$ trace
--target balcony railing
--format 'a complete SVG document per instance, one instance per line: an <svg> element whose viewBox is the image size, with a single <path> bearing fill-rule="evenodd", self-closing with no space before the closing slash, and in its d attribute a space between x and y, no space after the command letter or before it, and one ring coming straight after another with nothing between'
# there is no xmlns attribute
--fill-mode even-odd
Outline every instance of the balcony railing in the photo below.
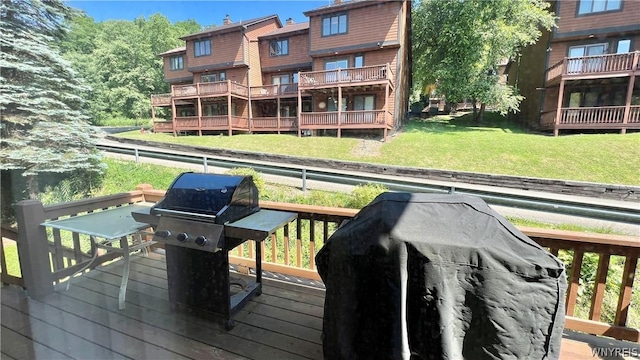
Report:
<svg viewBox="0 0 640 360"><path fill-rule="evenodd" d="M385 124L385 110L367 110L365 111L346 111L341 113L343 125L354 125L377 124Z"/></svg>
<svg viewBox="0 0 640 360"><path fill-rule="evenodd" d="M252 120L252 129L258 131L292 131L297 130L297 117L280 117L278 120L278 117L254 117Z"/></svg>
<svg viewBox="0 0 640 360"><path fill-rule="evenodd" d="M162 94L152 95L151 98L151 102L152 106L166 106L171 105L171 95L170 93L168 94Z"/></svg>
<svg viewBox="0 0 640 360"><path fill-rule="evenodd" d="M629 106L629 113L627 121L625 123L625 116L626 106L581 107L561 108L559 120L556 118L557 114L556 110L546 111L541 114L541 120L540 124L542 129L573 128L587 129L591 128L598 129L640 129L640 105Z"/></svg>
<svg viewBox="0 0 640 360"><path fill-rule="evenodd" d="M342 111L341 113L340 122L338 122L338 112L304 112L300 114L300 126L303 127L308 126L312 127L317 126L333 126L337 127L342 125L347 126L361 125L362 128L372 125L386 125L385 110L363 110L361 111Z"/></svg>
<svg viewBox="0 0 640 360"><path fill-rule="evenodd" d="M274 84L259 86L251 86L251 97L254 99L264 97L289 96L297 96L298 90L298 83L292 83L290 84Z"/></svg>
<svg viewBox="0 0 640 360"><path fill-rule="evenodd" d="M594 234L520 227L520 230L554 254L564 259L568 270L568 289L565 301L567 317L565 328L632 341L640 343L640 331L629 326L632 293L640 290L635 279L640 251L640 242L637 237ZM23 201L17 205L18 222L17 241L21 243L19 251L23 282L30 296L39 297L53 292L53 283L63 280L89 263L87 239L76 233L64 234L56 230L48 234L40 224L46 220L79 215L83 213L141 201L158 202L166 192L159 190L154 190L148 185L139 185L136 191L61 204L44 206L39 201L31 200ZM261 208L296 212L299 218L290 226L286 226L261 244L264 270L311 279L320 280L314 260L317 252L341 223L354 217L358 210L269 202L260 202ZM230 263L236 265L240 272L255 267L255 256L253 244L249 242L230 252ZM91 267L116 259L119 253L107 253L99 256ZM596 261L594 277L585 281L581 274L594 265ZM604 303L612 307L610 314L604 314ZM0 246L4 250L5 242L0 242ZM6 270L3 266L3 280Z"/></svg>
<svg viewBox="0 0 640 360"><path fill-rule="evenodd" d="M173 132L174 128L174 126L173 121L154 121L153 126L153 131L156 132Z"/></svg>
<svg viewBox="0 0 640 360"><path fill-rule="evenodd" d="M567 57L547 69L546 81L550 81L560 77L560 76L573 77L614 74L619 73L629 73L640 70L640 51L636 51L631 53L598 55L577 57Z"/></svg>
<svg viewBox="0 0 640 360"><path fill-rule="evenodd" d="M369 83L374 83L393 82L393 71L389 64L378 65L362 67L308 72L300 72L300 88L306 88L320 86L335 86L339 84L344 84L355 85Z"/></svg>
<svg viewBox="0 0 640 360"><path fill-rule="evenodd" d="M603 107L591 107L565 108L561 109L560 124L581 124L585 125L598 124L621 124L623 121L625 106L605 106Z"/></svg>
<svg viewBox="0 0 640 360"><path fill-rule="evenodd" d="M242 96L248 96L249 91L247 86L228 80L224 81L201 83L182 85L172 85L172 96L185 98L186 97L210 96L214 95L223 96L231 94Z"/></svg>

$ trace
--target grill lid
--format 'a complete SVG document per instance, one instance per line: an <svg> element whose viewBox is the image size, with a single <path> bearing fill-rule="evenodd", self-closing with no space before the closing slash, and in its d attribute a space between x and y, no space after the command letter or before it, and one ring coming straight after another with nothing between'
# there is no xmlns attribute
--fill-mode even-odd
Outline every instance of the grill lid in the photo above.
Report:
<svg viewBox="0 0 640 360"><path fill-rule="evenodd" d="M215 223L222 223L235 220L248 215L259 210L258 203L258 192L251 176L238 176L187 172L179 175L170 186L162 200L152 207L151 214L160 215L163 211L188 213L211 216L215 216Z"/></svg>

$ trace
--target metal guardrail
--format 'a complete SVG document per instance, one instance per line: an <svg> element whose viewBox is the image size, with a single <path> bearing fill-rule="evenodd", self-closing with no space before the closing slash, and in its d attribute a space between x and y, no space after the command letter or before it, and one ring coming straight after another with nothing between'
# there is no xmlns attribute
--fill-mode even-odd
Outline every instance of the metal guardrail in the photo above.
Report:
<svg viewBox="0 0 640 360"><path fill-rule="evenodd" d="M172 154L160 151L156 151L112 145L100 144L98 148L104 151L135 156L136 163L142 157L194 164L202 164L204 173L208 171L208 166L214 166L224 168L250 167L260 173L302 179L302 189L306 191L306 181L311 180L348 185L356 185L370 183L380 184L392 191L427 192L432 193L455 193L477 196L483 199L488 204L567 215L579 216L603 220L636 224L640 224L640 205L635 208L631 206L619 206L598 204L594 202L543 198L532 195L517 195L504 192L483 190L471 187L467 187L463 184L447 185L436 184L420 179L409 181L400 178L391 180L387 178L368 174L352 175L329 170L321 170L281 164L268 164L260 161L238 160L191 154Z"/></svg>

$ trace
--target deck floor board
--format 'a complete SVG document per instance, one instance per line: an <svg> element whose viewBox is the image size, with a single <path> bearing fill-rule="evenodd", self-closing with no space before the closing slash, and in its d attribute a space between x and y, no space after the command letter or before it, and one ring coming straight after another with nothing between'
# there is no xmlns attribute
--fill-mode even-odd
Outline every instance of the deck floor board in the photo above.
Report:
<svg viewBox="0 0 640 360"><path fill-rule="evenodd" d="M2 359L91 359L95 358L108 359L165 359L172 358L240 360L253 359L322 359L322 344L321 339L324 290L298 284L264 279L263 295L253 299L233 317L237 326L230 331L226 331L220 318L199 312L171 311L168 300L166 265L163 256L151 253L149 257L133 257L132 261L125 310L118 310L118 295L122 270L121 262L102 267L71 280L69 290L65 291L62 283L55 293L40 300L28 298L20 287L5 286L0 293L2 298L1 329L2 342L0 348ZM561 360L598 359L592 355L592 347L612 343L604 339L585 335L563 339Z"/></svg>

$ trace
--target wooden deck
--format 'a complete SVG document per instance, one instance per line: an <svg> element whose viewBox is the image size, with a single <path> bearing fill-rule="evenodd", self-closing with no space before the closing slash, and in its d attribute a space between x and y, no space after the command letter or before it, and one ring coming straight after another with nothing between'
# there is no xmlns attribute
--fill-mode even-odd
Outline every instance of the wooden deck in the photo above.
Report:
<svg viewBox="0 0 640 360"><path fill-rule="evenodd" d="M262 295L252 300L235 316L236 327L229 332L225 331L220 318L209 318L203 314L173 313L169 310L165 264L163 255L152 254L148 257L135 256L132 260L125 310L118 310L118 297L121 269L120 261L72 279L68 292L62 283L59 290L40 301L27 298L21 288L13 286L2 287L1 338L1 354L3 359L128 359L322 359L321 335L324 297L324 290L290 283L266 279ZM568 334L563 341L561 360L593 359L591 346L626 348L639 345L585 335ZM602 359L623 359L616 356Z"/></svg>

